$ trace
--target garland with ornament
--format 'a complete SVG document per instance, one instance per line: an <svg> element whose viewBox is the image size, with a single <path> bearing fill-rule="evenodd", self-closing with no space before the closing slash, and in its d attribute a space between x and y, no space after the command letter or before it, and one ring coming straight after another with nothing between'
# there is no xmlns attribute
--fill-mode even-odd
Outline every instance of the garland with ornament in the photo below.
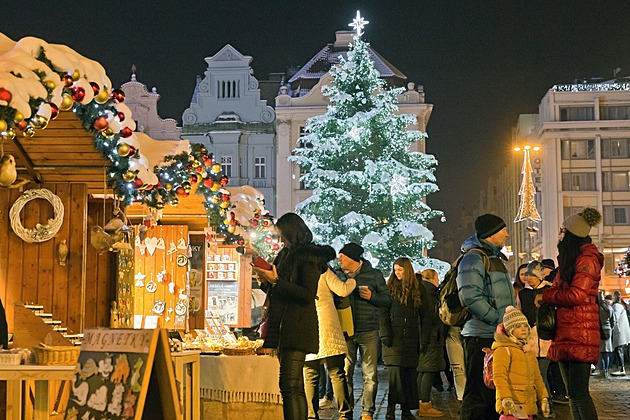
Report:
<svg viewBox="0 0 630 420"><path fill-rule="evenodd" d="M253 218L249 222L249 227L247 227L247 235L249 242L257 255L258 255L270 262L272 262L282 248L282 244L279 237L274 228L274 224L272 216L267 213L262 214L258 211L256 211Z"/></svg>
<svg viewBox="0 0 630 420"><path fill-rule="evenodd" d="M244 243L243 239L235 233L238 223L235 218L229 218L230 192L222 188L230 179L221 173L221 167L201 144L192 144L191 150L168 156L158 165L151 169L139 148L139 144L134 133L135 123L131 117L131 111L124 103L125 95L121 89L111 89L111 83L100 64L81 56L66 46L53 45L29 36L14 44L14 48L1 55L0 60L8 71L0 72L0 141L12 141L19 132L25 137L34 137L37 130L42 130L63 111L74 111L86 130L93 134L95 148L112 163L107 173L107 184L127 206L133 201L141 201L152 209L161 210L166 204L177 205L181 197L188 197L196 183L196 193L204 196L204 202L209 224L217 234L225 236L225 243ZM5 45L13 41L0 33L0 39Z"/></svg>

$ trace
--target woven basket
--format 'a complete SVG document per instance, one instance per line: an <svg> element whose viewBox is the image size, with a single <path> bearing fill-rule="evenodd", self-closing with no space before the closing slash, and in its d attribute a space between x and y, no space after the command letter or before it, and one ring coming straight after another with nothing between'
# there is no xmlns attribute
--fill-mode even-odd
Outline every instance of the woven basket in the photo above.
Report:
<svg viewBox="0 0 630 420"><path fill-rule="evenodd" d="M63 366L74 365L77 363L80 351L80 347L70 346L53 346L51 347L35 347L34 350L36 356L37 364L42 365L65 365Z"/></svg>
<svg viewBox="0 0 630 420"><path fill-rule="evenodd" d="M20 353L0 353L0 365L5 366L20 365L22 360L22 354Z"/></svg>
<svg viewBox="0 0 630 420"><path fill-rule="evenodd" d="M221 350L221 352L226 355L251 355L255 354L255 352L254 348L225 348Z"/></svg>

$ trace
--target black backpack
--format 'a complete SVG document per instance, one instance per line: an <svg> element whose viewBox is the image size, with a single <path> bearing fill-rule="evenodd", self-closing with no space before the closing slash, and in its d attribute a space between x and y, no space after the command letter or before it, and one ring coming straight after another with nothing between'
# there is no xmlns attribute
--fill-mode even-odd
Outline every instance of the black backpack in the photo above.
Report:
<svg viewBox="0 0 630 420"><path fill-rule="evenodd" d="M478 253L482 258L485 270L484 280L487 275L489 267L489 261L488 257L482 249L474 248L459 256L452 266L446 274L442 283L438 286L437 297L437 308L438 314L442 322L447 325L461 327L472 317L462 300L457 285L458 267L461 260L464 256L471 252Z"/></svg>

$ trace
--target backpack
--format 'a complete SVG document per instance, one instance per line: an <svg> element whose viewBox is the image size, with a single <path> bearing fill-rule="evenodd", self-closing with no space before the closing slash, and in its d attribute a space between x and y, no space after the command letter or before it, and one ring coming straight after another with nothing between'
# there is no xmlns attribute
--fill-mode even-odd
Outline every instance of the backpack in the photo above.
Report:
<svg viewBox="0 0 630 420"><path fill-rule="evenodd" d="M493 356L495 349L485 347L482 349L485 353L484 358L483 377L484 383L489 389L495 390L496 387L494 383L493 366ZM511 360L511 356L509 347L505 347L507 351Z"/></svg>
<svg viewBox="0 0 630 420"><path fill-rule="evenodd" d="M447 325L462 327L472 316L463 303L457 285L458 267L461 260L464 256L471 252L478 253L482 258L484 265L486 277L489 266L489 260L487 255L481 249L473 248L458 257L446 274L442 283L438 286L437 297L437 312L442 322Z"/></svg>

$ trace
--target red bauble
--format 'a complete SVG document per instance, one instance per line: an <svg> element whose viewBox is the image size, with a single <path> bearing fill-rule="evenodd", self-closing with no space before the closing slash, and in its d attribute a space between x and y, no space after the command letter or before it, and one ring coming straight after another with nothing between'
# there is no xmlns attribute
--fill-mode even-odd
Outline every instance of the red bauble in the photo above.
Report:
<svg viewBox="0 0 630 420"><path fill-rule="evenodd" d="M195 183L199 180L198 179L197 175L193 174L192 173L190 180L191 183Z"/></svg>
<svg viewBox="0 0 630 420"><path fill-rule="evenodd" d="M133 133L133 131L128 127L124 127L120 132L120 136L124 138L126 138L130 137Z"/></svg>
<svg viewBox="0 0 630 420"><path fill-rule="evenodd" d="M120 89L115 89L111 91L111 96L114 101L115 102L120 103L124 102L125 98L125 93Z"/></svg>
<svg viewBox="0 0 630 420"><path fill-rule="evenodd" d="M85 97L85 90L84 88L80 86L75 86L77 87L72 88L72 92L71 96L74 101L79 103L82 102Z"/></svg>
<svg viewBox="0 0 630 420"><path fill-rule="evenodd" d="M214 181L212 179L208 178L207 178L203 181L204 187L205 185L208 189L209 188L213 185Z"/></svg>
<svg viewBox="0 0 630 420"><path fill-rule="evenodd" d="M271 244L272 242L272 238L270 237L266 237L264 241L267 244Z"/></svg>
<svg viewBox="0 0 630 420"><path fill-rule="evenodd" d="M194 168L193 165L188 165L187 168L189 171L193 171Z"/></svg>
<svg viewBox="0 0 630 420"><path fill-rule="evenodd" d="M94 93L94 95L98 95L98 94L100 91L100 87L97 83L93 82L89 82L89 83L91 86Z"/></svg>
<svg viewBox="0 0 630 420"><path fill-rule="evenodd" d="M11 92L4 88L0 87L0 100L8 102L8 103L11 102L12 96Z"/></svg>
<svg viewBox="0 0 630 420"><path fill-rule="evenodd" d="M23 131L27 128L28 124L26 120L22 120L16 124L16 126L19 130Z"/></svg>
<svg viewBox="0 0 630 420"><path fill-rule="evenodd" d="M278 251L280 247L278 243L274 243L272 246L272 248L274 251Z"/></svg>
<svg viewBox="0 0 630 420"><path fill-rule="evenodd" d="M61 75L61 80L64 84L65 87L68 88L72 86L74 82L74 80L70 74L66 74L62 76Z"/></svg>
<svg viewBox="0 0 630 420"><path fill-rule="evenodd" d="M253 219L250 223L251 226L255 228L256 227L258 226L258 221L254 219L254 221Z"/></svg>
<svg viewBox="0 0 630 420"><path fill-rule="evenodd" d="M234 218L231 222L231 226L237 227L235 226L237 226L237 222Z"/></svg>
<svg viewBox="0 0 630 420"><path fill-rule="evenodd" d="M123 122L125 119L125 115L122 111L118 111L117 114L117 116L120 122Z"/></svg>
<svg viewBox="0 0 630 420"><path fill-rule="evenodd" d="M106 117L104 116L100 116L95 119L93 123L93 127L97 130L101 131L107 129L109 125Z"/></svg>
<svg viewBox="0 0 630 420"><path fill-rule="evenodd" d="M144 184L143 185L143 181L138 178L135 179L133 186L136 190L137 189L141 188Z"/></svg>
<svg viewBox="0 0 630 420"><path fill-rule="evenodd" d="M223 200L221 201L227 202L229 200L230 196L229 194L222 194L221 199Z"/></svg>
<svg viewBox="0 0 630 420"><path fill-rule="evenodd" d="M186 191L185 191L184 187L180 186L178 187L177 187L175 191L177 195L181 197L186 195Z"/></svg>
<svg viewBox="0 0 630 420"><path fill-rule="evenodd" d="M223 175L220 180L221 185L226 185L229 181L229 177L227 175Z"/></svg>
<svg viewBox="0 0 630 420"><path fill-rule="evenodd" d="M50 119L53 120L59 115L59 109L57 105L51 102L48 102L51 108L51 114Z"/></svg>
<svg viewBox="0 0 630 420"><path fill-rule="evenodd" d="M269 220L263 220L263 226L265 227L269 226Z"/></svg>
<svg viewBox="0 0 630 420"><path fill-rule="evenodd" d="M196 169L197 172L200 173L204 172L205 170L203 166L198 166Z"/></svg>
<svg viewBox="0 0 630 420"><path fill-rule="evenodd" d="M205 159L204 160L204 166L208 167L212 166L213 162L212 158L207 158Z"/></svg>
<svg viewBox="0 0 630 420"><path fill-rule="evenodd" d="M136 148L132 146L129 146L129 154L126 156L130 158L134 156L136 152Z"/></svg>

